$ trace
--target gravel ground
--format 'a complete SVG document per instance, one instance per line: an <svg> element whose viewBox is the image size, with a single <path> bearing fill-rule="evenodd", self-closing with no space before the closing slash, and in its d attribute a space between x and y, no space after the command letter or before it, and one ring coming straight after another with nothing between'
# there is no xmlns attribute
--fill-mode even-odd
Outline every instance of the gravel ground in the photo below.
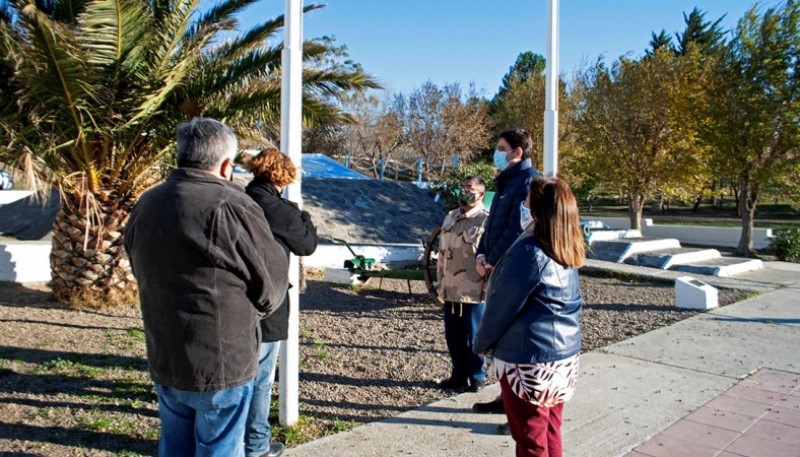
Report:
<svg viewBox="0 0 800 457"><path fill-rule="evenodd" d="M435 381L450 376L450 363L444 338L441 310L426 298L423 282L412 282L410 295L406 281L386 280L379 286L378 280L372 279L361 291L310 281L305 297L306 304L301 315L301 408L303 413L321 417L359 422L375 421L442 398L447 395L433 387ZM582 314L583 350L588 351L694 316L695 311L674 308L674 285L631 277L600 277L583 275L581 287L586 304ZM741 290L719 290L720 305L733 303L745 296Z"/></svg>
<svg viewBox="0 0 800 457"><path fill-rule="evenodd" d="M100 311L72 311L47 301L48 291L44 286L20 286L0 283L0 455L32 456L105 455L152 455L158 435L157 403L147 374L140 315L135 308ZM301 328L300 413L330 424L329 430L340 428L338 421L367 422L395 415L453 394L436 389L432 381L449 376L449 361L444 340L440 309L429 301L422 282L407 283L401 280L371 280L367 286L358 289L331 285L315 280L311 274L306 292L302 296ZM672 284L650 282L630 277L582 277L582 288L586 302L582 318L585 352L687 318L696 312L674 309ZM745 296L741 291L720 290L720 304L729 304Z"/></svg>

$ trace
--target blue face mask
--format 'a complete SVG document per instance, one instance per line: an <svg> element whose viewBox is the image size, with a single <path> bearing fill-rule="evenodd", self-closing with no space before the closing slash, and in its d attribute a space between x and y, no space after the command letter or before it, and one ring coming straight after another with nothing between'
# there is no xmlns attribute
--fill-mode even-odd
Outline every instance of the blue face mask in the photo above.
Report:
<svg viewBox="0 0 800 457"><path fill-rule="evenodd" d="M520 224L523 231L533 222L533 218L531 214L530 209L524 206L524 202L520 204Z"/></svg>
<svg viewBox="0 0 800 457"><path fill-rule="evenodd" d="M499 171L503 171L507 167L509 163L506 157L506 153L499 150L494 150L493 160L494 164Z"/></svg>

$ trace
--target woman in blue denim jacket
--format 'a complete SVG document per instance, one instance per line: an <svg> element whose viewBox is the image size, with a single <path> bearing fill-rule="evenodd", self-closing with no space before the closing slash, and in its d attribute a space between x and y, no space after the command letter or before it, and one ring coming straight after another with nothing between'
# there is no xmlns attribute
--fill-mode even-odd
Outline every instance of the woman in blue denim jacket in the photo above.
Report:
<svg viewBox="0 0 800 457"><path fill-rule="evenodd" d="M575 389L581 340L579 317L582 305L577 268L583 265L585 247L575 198L567 183L561 179L536 177L532 180L527 200L533 220L497 264L489 279L487 291L486 308L474 345L475 352L486 356L496 377L500 380L503 401L511 433L516 442L516 456L562 457L561 427L563 404L570 399Z"/></svg>

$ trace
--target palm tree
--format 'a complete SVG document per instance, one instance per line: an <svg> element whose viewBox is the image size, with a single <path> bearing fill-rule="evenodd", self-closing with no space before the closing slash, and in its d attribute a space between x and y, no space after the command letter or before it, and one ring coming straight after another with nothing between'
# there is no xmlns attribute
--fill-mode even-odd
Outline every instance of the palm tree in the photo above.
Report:
<svg viewBox="0 0 800 457"><path fill-rule="evenodd" d="M274 36L283 25L282 15L237 34L235 15L257 0L222 0L200 15L197 0L0 0L0 154L25 154L28 163L51 175L60 190L61 206L55 223L51 257L52 289L56 299L75 305L113 305L131 302L134 282L120 239L132 206L142 192L161 177L161 165L171 154L175 127L182 121L201 115L223 120L244 136L262 136L278 130L280 98L280 58L282 46ZM333 51L328 40L311 40L304 44L304 59L317 63L304 70L304 120L305 124L347 122L350 117L336 108L335 97L347 92L379 87L374 79L357 67L324 64ZM305 7L306 12L322 6L316 4Z"/></svg>

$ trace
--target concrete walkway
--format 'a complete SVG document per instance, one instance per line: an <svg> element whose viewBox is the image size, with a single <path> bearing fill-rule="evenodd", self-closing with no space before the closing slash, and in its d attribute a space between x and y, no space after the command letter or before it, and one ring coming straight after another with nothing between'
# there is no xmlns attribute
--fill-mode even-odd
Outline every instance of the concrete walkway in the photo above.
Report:
<svg viewBox="0 0 800 457"><path fill-rule="evenodd" d="M705 454L677 453L681 443L659 434L683 419L698 422L697 417L684 418L705 405L714 412L715 404L710 402L746 378L744 388L779 377L787 395L797 395L800 366L800 264L768 263L767 268L751 278L699 278L709 283L760 291L760 295L582 355L579 386L575 396L565 407L563 425L565 457L608 457L625 455L636 449L630 456L691 455L727 456L752 455L745 452L765 438L747 436L742 429L725 435L728 446L740 439L740 445L721 450L718 435L709 436ZM287 457L355 457L407 455L425 457L514 456L514 441L509 437L496 434L496 427L506 419L501 415L479 415L470 411L473 402L490 400L500 392L496 383L477 394L464 394L443 400L380 422L372 423L287 450ZM777 449L785 455L800 456L800 443L795 439L781 439L781 435L800 437L800 404L794 396L776 427L774 417L758 416L769 425ZM675 273L593 261L591 267L651 274L668 280ZM764 391L754 389L737 391L739 396L755 395ZM677 445L664 448L666 440ZM675 427L664 433L676 435ZM693 441L703 441L703 437L694 436ZM754 376L760 369L770 369Z"/></svg>

